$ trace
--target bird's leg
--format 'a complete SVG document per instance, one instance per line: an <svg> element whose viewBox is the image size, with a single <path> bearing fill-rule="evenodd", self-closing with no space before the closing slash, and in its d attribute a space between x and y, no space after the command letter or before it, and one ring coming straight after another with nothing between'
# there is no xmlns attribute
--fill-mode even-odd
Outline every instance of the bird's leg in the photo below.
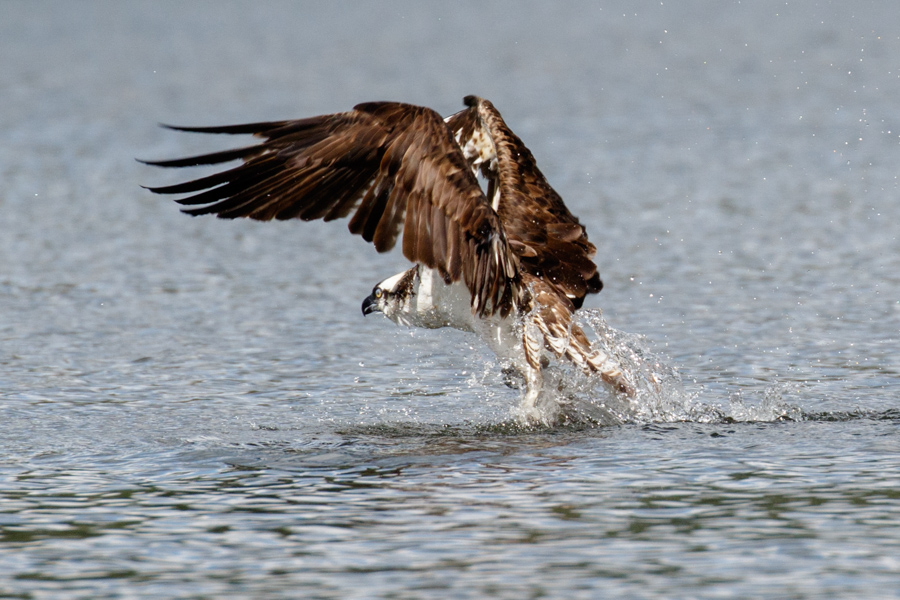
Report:
<svg viewBox="0 0 900 600"><path fill-rule="evenodd" d="M529 366L526 370L525 375L526 385L525 394L522 402L522 406L527 412L532 413L536 411L536 403L542 389L543 383L543 378L540 368L536 369Z"/></svg>
<svg viewBox="0 0 900 600"><path fill-rule="evenodd" d="M543 423L544 419L537 405L543 386L543 376L540 367L536 368L529 365L522 370L525 380L525 391L517 412L520 419L527 424L532 424Z"/></svg>
<svg viewBox="0 0 900 600"><path fill-rule="evenodd" d="M544 344L543 335L532 319L523 324L522 337L524 352L524 360L518 365L518 369L525 379L525 392L519 408L520 416L524 421L539 423L543 422L542 416L537 406L537 402L540 396L543 386L543 378L541 360L541 354Z"/></svg>

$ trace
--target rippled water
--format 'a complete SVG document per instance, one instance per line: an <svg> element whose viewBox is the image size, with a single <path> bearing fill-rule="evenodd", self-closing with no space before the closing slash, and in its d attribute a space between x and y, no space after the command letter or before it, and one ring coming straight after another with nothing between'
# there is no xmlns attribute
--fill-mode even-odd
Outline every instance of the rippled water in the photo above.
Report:
<svg viewBox="0 0 900 600"><path fill-rule="evenodd" d="M0 590L0 598L726 598L895 598L900 596L900 456L897 343L900 327L900 169L900 15L892 2L691 2L381 4L6 2L0 10ZM455 331L407 331L358 312L373 283L405 267L399 254L380 256L336 224L226 222L186 217L138 184L161 185L181 177L133 162L220 148L227 140L172 133L155 123L211 124L296 117L341 110L365 100L394 99L427 104L448 115L471 92L490 98L536 154L548 177L588 228L606 286L582 318L648 382L637 404L621 405L563 369L554 372L563 388L561 426L522 430L511 417L519 391L508 388L491 354L472 337Z"/></svg>

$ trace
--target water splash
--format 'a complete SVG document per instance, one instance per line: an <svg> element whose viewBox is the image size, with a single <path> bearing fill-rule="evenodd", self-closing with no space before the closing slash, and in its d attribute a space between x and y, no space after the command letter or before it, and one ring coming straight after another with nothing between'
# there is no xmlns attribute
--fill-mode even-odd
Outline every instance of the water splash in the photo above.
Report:
<svg viewBox="0 0 900 600"><path fill-rule="evenodd" d="M784 390L787 384L782 385L774 385L764 390L761 401L757 403L747 402L744 397L743 391L739 390L731 393L729 397L729 405L725 415L725 419L737 422L759 422L783 420L790 420L794 421L805 420L809 417L798 407L787 403L784 399Z"/></svg>
<svg viewBox="0 0 900 600"><path fill-rule="evenodd" d="M336 419L340 411L331 406L328 421L357 426L361 419L373 425L398 422L427 427L464 424L498 433L522 432L548 428L586 428L621 425L685 422L708 424L814 419L786 401L796 394L797 382L768 382L769 386L761 391L758 380L743 390L737 381L711 387L690 378L684 379L670 359L654 351L646 337L614 329L606 322L600 310L580 310L575 316L596 349L606 353L616 362L637 391L632 399L616 393L597 376L587 376L567 361L554 360L543 370L544 388L536 406L539 416L519 414L517 396L524 391L524 378L495 355L462 332L442 331L442 336L457 336L454 341L466 348L461 365L459 352L446 353L447 344L434 346L434 332L418 329L397 329L398 346L409 352L409 357L398 357L395 366L381 375L368 375L368 380L390 382L387 396L375 400L365 386L354 385L339 394L341 407L350 393L361 397L361 408ZM327 390L330 399L334 390Z"/></svg>
<svg viewBox="0 0 900 600"><path fill-rule="evenodd" d="M642 424L669 422L689 422L706 423L790 420L802 420L802 411L784 402L781 391L776 385L766 391L759 403L747 403L740 391L730 394L727 408L718 403L702 401L703 388L686 389L679 371L664 357L652 351L646 337L617 330L609 326L599 310L585 310L578 313L579 324L593 339L593 347L606 353L619 364L620 368L635 388L634 398L628 398L614 392L597 377L587 376L571 365L555 362L544 370L545 382L544 391L537 405L543 424L555 426Z"/></svg>

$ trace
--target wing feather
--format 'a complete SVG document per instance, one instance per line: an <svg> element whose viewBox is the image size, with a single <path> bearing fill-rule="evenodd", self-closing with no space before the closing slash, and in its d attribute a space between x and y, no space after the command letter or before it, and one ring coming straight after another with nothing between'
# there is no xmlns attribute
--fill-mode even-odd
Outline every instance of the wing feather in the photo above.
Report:
<svg viewBox="0 0 900 600"><path fill-rule="evenodd" d="M588 240L586 231L541 173L531 152L509 128L493 105L486 100L469 95L464 101L468 108L447 118L446 122L457 140L471 170L482 173L488 180L488 200L493 201L494 186L500 193L495 208L500 218L512 249L519 259L521 269L548 282L580 308L586 294L599 292L603 287L593 259L596 249Z"/></svg>
<svg viewBox="0 0 900 600"><path fill-rule="evenodd" d="M519 280L518 258L510 247L500 218L489 204L450 130L438 114L427 108L398 103L378 102L357 105L352 111L292 121L280 121L216 127L170 127L179 130L205 133L252 134L263 139L259 144L181 159L148 162L161 167L209 166L242 159L241 165L193 181L150 189L161 194L192 194L177 200L189 215L215 214L222 218L330 220L351 215L349 230L375 245L379 252L390 250L403 231L403 253L408 259L438 270L449 282L463 280L472 294L472 309L477 315L508 314L524 295Z"/></svg>

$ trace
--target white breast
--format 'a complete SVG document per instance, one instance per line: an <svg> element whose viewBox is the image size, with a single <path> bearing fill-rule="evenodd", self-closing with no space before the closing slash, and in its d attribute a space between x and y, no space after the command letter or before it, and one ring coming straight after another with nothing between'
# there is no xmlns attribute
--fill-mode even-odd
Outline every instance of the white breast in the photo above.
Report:
<svg viewBox="0 0 900 600"><path fill-rule="evenodd" d="M410 325L427 328L451 327L465 331L474 331L474 317L470 308L471 295L463 282L457 282L447 285L437 271L420 266L414 286L414 293L409 304L407 316Z"/></svg>
<svg viewBox="0 0 900 600"><path fill-rule="evenodd" d="M395 310L385 311L385 315L396 323L406 326L428 328L449 327L478 334L504 362L508 361L518 369L523 370L527 368L522 340L522 330L515 313L503 317L496 315L483 319L473 316L471 308L471 294L463 282L455 282L447 286L438 272L420 265L413 282L413 294Z"/></svg>

